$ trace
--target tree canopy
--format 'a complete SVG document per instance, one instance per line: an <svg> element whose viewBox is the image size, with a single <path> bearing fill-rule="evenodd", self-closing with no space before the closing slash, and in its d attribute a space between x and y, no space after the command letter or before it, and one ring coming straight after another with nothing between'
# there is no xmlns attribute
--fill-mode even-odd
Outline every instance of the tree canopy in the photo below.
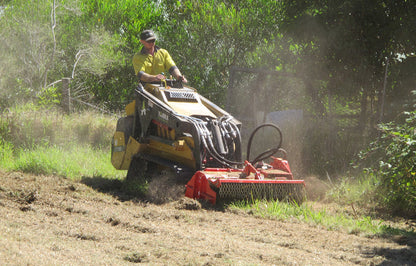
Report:
<svg viewBox="0 0 416 266"><path fill-rule="evenodd" d="M133 54L141 49L138 34L145 29L152 29L158 34L158 45L167 49L192 86L218 104L226 107L231 69L259 69L270 74L258 77L254 74L239 73L239 96L231 99L239 104L245 100L244 106L249 105L253 95L267 100L267 104L255 107L267 112L284 109L302 109L309 115L318 119L339 115L359 115L359 132L373 127L383 116L385 120L393 118L404 109L412 108L409 99L415 80L410 69L414 66L416 6L409 1L377 0L364 1L354 0L344 1L310 0L291 1L283 0L235 1L165 0L159 1L137 0L40 0L35 3L21 0L1 1L2 11L0 17L0 88L0 105L3 109L21 100L53 98L51 102L59 101L61 78L71 78L71 92L73 97L101 106L112 111L123 109L137 83L131 63ZM264 79L262 90L252 85ZM331 122L339 129L340 121Z"/></svg>
<svg viewBox="0 0 416 266"><path fill-rule="evenodd" d="M73 77L77 86L84 87L96 102L112 103L110 108L118 108L134 86L135 80L131 73L131 57L141 47L137 37L143 29L152 28L158 33L160 45L171 51L175 60L197 89L222 104L226 103L224 98L229 76L229 71L232 66L291 71L296 73L306 81L306 89L314 104L313 111L319 114L326 112L325 99L330 89L331 96L359 100L364 104L366 97L377 98L383 79L386 60L400 68L397 58L412 55L415 49L414 30L416 7L408 1L332 1L314 0L292 1L222 1L212 0L208 1L186 0L180 1L108 0L45 0L34 3L18 0L2 1L3 8L1 38L2 58L2 74L1 85L4 91L13 92L5 98L30 91L38 93L50 84L64 77ZM399 88L390 86L387 93L396 95Z"/></svg>

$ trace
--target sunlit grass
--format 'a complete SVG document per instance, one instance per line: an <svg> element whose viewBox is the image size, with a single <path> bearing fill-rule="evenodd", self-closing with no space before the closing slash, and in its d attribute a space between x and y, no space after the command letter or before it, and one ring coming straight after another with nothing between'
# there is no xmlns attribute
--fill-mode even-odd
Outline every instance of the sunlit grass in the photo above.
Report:
<svg viewBox="0 0 416 266"><path fill-rule="evenodd" d="M6 169L11 168L14 162L13 150L13 145L10 143L1 139L0 140L0 168Z"/></svg>
<svg viewBox="0 0 416 266"><path fill-rule="evenodd" d="M330 200L340 204L349 204L353 203L356 205L369 207L371 205L377 205L377 195L378 187L380 182L376 175L364 175L357 177L345 177L341 180L328 191L326 196Z"/></svg>
<svg viewBox="0 0 416 266"><path fill-rule="evenodd" d="M321 209L315 209L307 203L300 205L276 201L252 200L251 202L241 201L232 203L228 206L231 210L236 209L243 210L253 215L258 216L263 218L274 219L285 221L292 221L303 222L317 226L321 226L328 230L345 231L351 234L380 235L387 233L386 226L381 220L376 220L368 216L352 216L341 211L336 213L327 211L325 208Z"/></svg>
<svg viewBox="0 0 416 266"><path fill-rule="evenodd" d="M123 178L126 173L115 169L111 163L110 145L112 135L115 129L116 117L89 111L67 115L57 110L43 110L29 103L22 106L18 105L0 114L0 168L12 171L21 171L36 174L57 175L73 179L97 176L112 178Z"/></svg>
<svg viewBox="0 0 416 266"><path fill-rule="evenodd" d="M73 179L79 179L83 177L101 176L113 179L114 178L123 178L125 175L125 171L118 171L112 166L109 152L97 149L93 149L88 146L81 146L72 145L65 147L60 147L56 146L48 147L40 147L29 150L23 149L20 150L11 162L1 164L8 170L13 171L21 171L36 174L57 175Z"/></svg>

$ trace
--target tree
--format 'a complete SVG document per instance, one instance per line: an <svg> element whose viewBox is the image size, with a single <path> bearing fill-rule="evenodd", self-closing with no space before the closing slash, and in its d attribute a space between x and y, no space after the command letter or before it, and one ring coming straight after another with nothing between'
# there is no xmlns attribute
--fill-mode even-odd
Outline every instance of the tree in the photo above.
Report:
<svg viewBox="0 0 416 266"><path fill-rule="evenodd" d="M325 126L316 128L309 135L325 141L307 142L313 145L307 153L323 156L312 160L314 162L325 162L325 168L342 169L356 152L364 146L374 133L374 128L380 117L382 99L393 99L392 95L401 95L409 98L409 88L393 85L397 82L390 79L390 75L406 67L395 60L400 55L408 55L415 50L414 29L416 9L409 1L366 1L352 0L346 1L305 0L301 1L283 1L284 20L280 27L282 34L293 39L293 45L299 46L299 61L292 67L304 77L307 95L311 100L311 112L314 116L315 124ZM351 126L345 127L346 119L339 119L339 115L348 116L359 113L358 124L350 119ZM390 102L386 102L390 112L396 114L401 112L402 105L391 106ZM390 62L385 83L386 61ZM386 97L382 96L384 85L386 85Z"/></svg>
<svg viewBox="0 0 416 266"><path fill-rule="evenodd" d="M267 41L277 33L280 20L280 1L221 1L213 0L207 1L187 0L179 2L167 0L163 2L168 21L159 27L162 36L161 43L173 51L178 63L186 74L191 77L192 84L203 94L209 97L220 105L225 103L226 87L228 82L230 66L262 66L261 59L248 56L260 46L267 46ZM275 66L269 66L272 70Z"/></svg>
<svg viewBox="0 0 416 266"><path fill-rule="evenodd" d="M154 21L158 14L156 9L151 9L156 5L150 5L143 0L129 1L106 1L42 0L35 3L19 0L10 0L0 21L1 27L0 32L2 40L0 44L2 51L0 62L2 66L1 71L1 84L4 104L9 104L19 99L31 97L35 98L50 86L54 85L65 76L73 79L72 83L74 96L102 102L111 100L111 97L104 97L120 91L117 80L122 80L124 85L132 87L135 81L128 74L133 70L127 64L126 60L131 60L133 47L138 43L137 36L143 26ZM108 73L115 73L114 69L119 69L118 76L112 76ZM103 88L99 84L114 84Z"/></svg>
<svg viewBox="0 0 416 266"><path fill-rule="evenodd" d="M408 1L379 1L375 0L367 1L352 0L347 1L305 0L303 1L284 1L285 18L284 27L285 32L294 38L294 40L304 45L312 44L305 54L312 59L305 62L306 68L316 70L307 75L309 79L319 79L325 82L326 87L311 89L310 94L316 94L315 90L329 90L332 94L356 100L361 96L361 111L366 112L367 98L376 98L379 94L384 78L384 68L387 57L392 63L398 54L409 54L415 51L415 36L413 26L415 22L416 7ZM317 68L321 74L316 75ZM360 116L367 116L363 112ZM389 88L390 92L394 88Z"/></svg>

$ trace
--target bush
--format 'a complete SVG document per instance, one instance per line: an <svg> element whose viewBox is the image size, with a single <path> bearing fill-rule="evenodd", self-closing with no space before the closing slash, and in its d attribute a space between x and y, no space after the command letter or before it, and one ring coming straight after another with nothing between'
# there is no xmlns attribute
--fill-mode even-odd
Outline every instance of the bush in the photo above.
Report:
<svg viewBox="0 0 416 266"><path fill-rule="evenodd" d="M377 175L380 179L380 189L378 194L392 210L413 215L416 214L416 115L416 111L411 112L403 112L404 118L400 124L388 123L379 125L380 133L379 139L371 144L369 149L361 154L361 158L372 163L367 170L371 173Z"/></svg>

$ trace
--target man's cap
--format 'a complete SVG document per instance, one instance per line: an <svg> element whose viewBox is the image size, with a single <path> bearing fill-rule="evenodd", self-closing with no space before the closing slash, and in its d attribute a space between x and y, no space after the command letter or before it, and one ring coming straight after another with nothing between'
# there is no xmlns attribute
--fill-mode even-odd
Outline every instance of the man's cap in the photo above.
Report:
<svg viewBox="0 0 416 266"><path fill-rule="evenodd" d="M151 30L144 30L140 35L140 39L146 41L155 40L156 38L156 37L153 31Z"/></svg>

